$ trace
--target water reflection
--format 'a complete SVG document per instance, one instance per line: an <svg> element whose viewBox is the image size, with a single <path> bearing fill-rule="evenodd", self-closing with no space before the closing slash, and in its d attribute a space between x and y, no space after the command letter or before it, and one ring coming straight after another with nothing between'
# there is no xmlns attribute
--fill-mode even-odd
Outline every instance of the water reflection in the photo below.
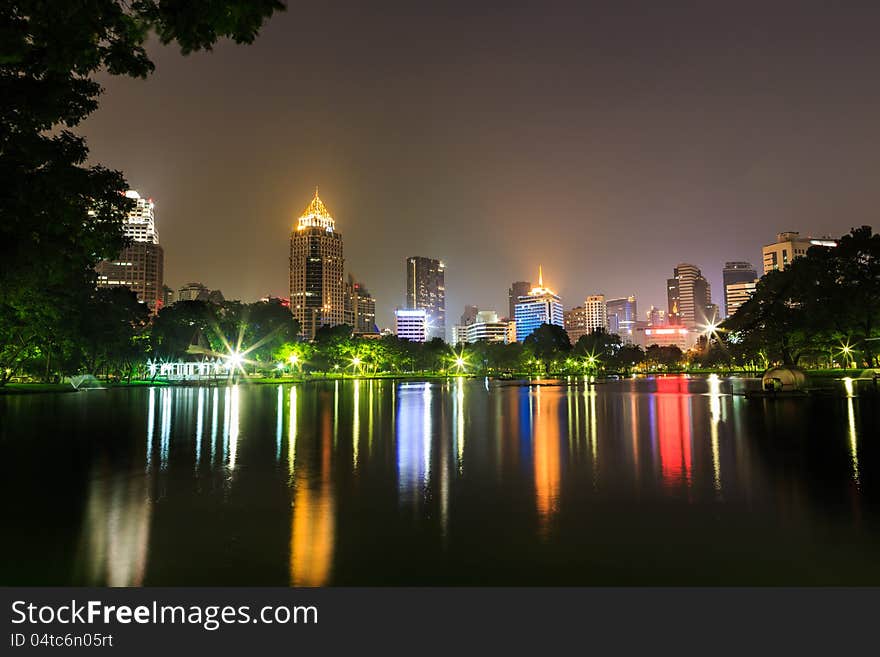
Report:
<svg viewBox="0 0 880 657"><path fill-rule="evenodd" d="M320 409L319 426L319 450L317 467L310 457L304 456L294 478L294 464L297 460L295 433L290 435L291 463L291 480L294 490L292 505L289 569L291 586L320 586L328 583L331 574L335 542L335 504L331 480L332 432L329 407L325 405ZM294 409L295 397L291 396L291 408ZM295 431L295 419L291 424L291 431Z"/></svg>
<svg viewBox="0 0 880 657"><path fill-rule="evenodd" d="M667 486L691 484L692 470L691 407L692 399L688 392L688 380L683 377L659 377L656 382L656 395L655 400L657 416L656 423L660 456L662 479Z"/></svg>
<svg viewBox="0 0 880 657"><path fill-rule="evenodd" d="M551 391L542 392L542 386L534 386L534 416L533 420L534 434L534 469L537 509L545 527L557 507L561 476L561 460L560 456L561 446L559 426L559 418L556 411L559 403L559 397Z"/></svg>
<svg viewBox="0 0 880 657"><path fill-rule="evenodd" d="M116 587L139 586L144 584L148 555L152 506L148 496L146 481L143 476L130 478L120 473L112 474L104 466L100 475L92 478L88 491L81 533L78 559L82 583L89 585L103 585Z"/></svg>
<svg viewBox="0 0 880 657"><path fill-rule="evenodd" d="M396 388L396 428L398 483L402 499L406 497L415 502L420 491L424 491L430 475L431 447L431 429L432 425L431 404L432 393L430 383L401 383Z"/></svg>
<svg viewBox="0 0 880 657"><path fill-rule="evenodd" d="M852 467L852 474L853 480L857 488L861 486L859 469L858 448L858 441L855 417L854 400L854 392L852 379L847 377L844 380L847 402L848 435L850 452L850 456Z"/></svg>
<svg viewBox="0 0 880 657"><path fill-rule="evenodd" d="M594 383L584 378L536 384L455 378L440 382L343 381L199 388L160 387L64 397L74 410L63 416L71 437L60 449L36 451L20 421L2 422L0 450L34 448L34 460L53 466L51 480L65 481L63 492L32 515L63 538L73 583L126 585L187 583L178 555L203 555L187 563L199 583L248 583L246 572L260 572L259 583L304 585L410 582L397 572L444 572L451 582L477 581L509 560L540 574L564 567L587 582L597 563L609 563L625 573L640 545L678 574L708 559L692 547L721 541L740 550L769 549L777 566L794 545L813 545L817 535L833 536L852 547L865 539L841 533L853 517L865 533L880 522L863 497L874 468L865 438L877 434L877 415L851 382L842 384L838 399L754 400L732 395L729 379L665 376L652 379ZM85 414L80 409L106 400L130 399L132 427L119 423L119 414ZM68 490L83 491L60 514L51 516ZM786 546L776 530L803 532ZM94 426L95 417L112 417L116 423L108 429ZM666 540L680 545L682 564L674 561ZM824 562L821 572L833 572L836 563ZM519 582L514 573L496 583ZM28 545L36 553L46 549L37 542ZM808 564L798 572L820 572Z"/></svg>
<svg viewBox="0 0 880 657"><path fill-rule="evenodd" d="M721 474L719 440L719 429L718 425L721 420L721 403L720 380L717 375L713 374L709 376L707 381L709 389L710 413L710 422L711 442L714 482L715 489L720 493L721 491Z"/></svg>

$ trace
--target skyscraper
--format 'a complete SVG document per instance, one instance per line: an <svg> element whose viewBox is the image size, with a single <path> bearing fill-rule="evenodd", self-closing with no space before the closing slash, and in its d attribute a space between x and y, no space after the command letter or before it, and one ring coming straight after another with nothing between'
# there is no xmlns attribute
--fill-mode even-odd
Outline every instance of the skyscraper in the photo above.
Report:
<svg viewBox="0 0 880 657"><path fill-rule="evenodd" d="M164 253L159 243L158 234L155 226L154 201L150 198L142 198L136 190L128 190L125 196L135 202L135 208L129 212L123 224L124 235L131 240L130 244L122 250L116 259L103 261L96 266L98 287L108 287L127 286L136 293L139 300L149 306L151 312L157 312L164 302L164 283L163 279Z"/></svg>
<svg viewBox="0 0 880 657"><path fill-rule="evenodd" d="M688 328L692 329L705 324L714 319L713 305L711 301L711 290L709 282L703 277L699 268L691 264L681 263L674 268L674 277L667 280L668 302L668 315L670 324L680 324Z"/></svg>
<svg viewBox="0 0 880 657"><path fill-rule="evenodd" d="M748 262L739 261L737 262L726 262L722 272L724 290L723 291L723 300L725 317L731 316L734 311L730 309L730 304L728 290L728 286L738 283L753 282L758 278L757 273L752 264Z"/></svg>
<svg viewBox="0 0 880 657"><path fill-rule="evenodd" d="M528 295L528 294L532 287L531 281L514 281L511 285L508 291L509 305L509 312L508 319L515 319L515 308L519 297Z"/></svg>
<svg viewBox="0 0 880 657"><path fill-rule="evenodd" d="M728 284L725 289L727 301L727 317L733 316L738 309L754 294L757 283L757 279L752 281L745 281Z"/></svg>
<svg viewBox="0 0 880 657"><path fill-rule="evenodd" d="M351 326L355 334L372 334L378 332L375 322L375 301L365 286L349 274L347 278L345 289L345 323Z"/></svg>
<svg viewBox="0 0 880 657"><path fill-rule="evenodd" d="M519 296L515 307L516 339L521 342L543 324L554 324L564 328L564 319L563 308L560 298L551 290L543 285L542 270L539 266L539 281L537 286L533 288L525 295Z"/></svg>
<svg viewBox="0 0 880 657"><path fill-rule="evenodd" d="M463 314L461 316L459 325L463 326L467 326L474 323L479 312L479 308L476 306L467 304L469 305L465 305Z"/></svg>
<svg viewBox="0 0 880 657"><path fill-rule="evenodd" d="M345 320L344 303L344 264L342 235L335 230L335 221L321 200L316 187L314 197L298 220L297 224L290 237L289 277L290 305L293 316L300 324L302 334L309 339L314 338L317 328L342 324Z"/></svg>
<svg viewBox="0 0 880 657"><path fill-rule="evenodd" d="M607 307L605 295L600 294L588 296L584 303L584 309L587 328L590 333L597 331L607 332L608 327L607 320Z"/></svg>
<svg viewBox="0 0 880 657"><path fill-rule="evenodd" d="M426 313L428 339L438 338L445 339L445 266L442 261L432 258L415 256L407 258L406 265L406 303L407 309L424 309Z"/></svg>
<svg viewBox="0 0 880 657"><path fill-rule="evenodd" d="M635 296L607 300L606 304L608 323L608 332L624 336L632 337L632 332L636 322L638 321L637 304Z"/></svg>
<svg viewBox="0 0 880 657"><path fill-rule="evenodd" d="M793 231L777 233L777 242L762 247L763 272L766 274L772 271L785 269L795 258L803 256L811 246L820 246L833 247L837 246L837 241L827 237L818 239L807 237L801 237L799 232Z"/></svg>
<svg viewBox="0 0 880 657"><path fill-rule="evenodd" d="M578 306L569 310L565 310L563 314L563 325L569 337L570 342L574 345L581 337L590 333L587 323L587 318L585 310L583 306Z"/></svg>

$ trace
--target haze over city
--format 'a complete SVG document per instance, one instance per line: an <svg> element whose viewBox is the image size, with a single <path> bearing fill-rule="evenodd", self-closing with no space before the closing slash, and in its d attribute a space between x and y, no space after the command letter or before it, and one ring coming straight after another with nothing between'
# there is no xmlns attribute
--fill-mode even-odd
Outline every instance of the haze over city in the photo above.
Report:
<svg viewBox="0 0 880 657"><path fill-rule="evenodd" d="M222 42L213 53L181 57L175 48L150 47L158 69L147 81L106 77L101 107L84 125L94 161L124 171L131 186L155 199L158 228L165 251L165 281L174 288L194 280L241 300L287 295L288 235L317 185L345 240L346 265L376 296L379 327L393 325L392 310L404 302L404 259L414 254L444 259L449 326L467 303L504 312L511 280L536 280L538 264L568 309L590 294L637 295L641 316L650 305L666 308L665 283L677 262L694 262L712 284L713 301L721 303L720 271L726 260L747 260L760 267L760 247L784 229L834 237L875 218L879 94L874 79L880 11L875 7L838 11L807 3L743 16L714 7L625 6L544 11L540 5L477 7L462 3L428 7L404 4L380 12L355 4L293 5L267 23L255 44L241 49Z"/></svg>

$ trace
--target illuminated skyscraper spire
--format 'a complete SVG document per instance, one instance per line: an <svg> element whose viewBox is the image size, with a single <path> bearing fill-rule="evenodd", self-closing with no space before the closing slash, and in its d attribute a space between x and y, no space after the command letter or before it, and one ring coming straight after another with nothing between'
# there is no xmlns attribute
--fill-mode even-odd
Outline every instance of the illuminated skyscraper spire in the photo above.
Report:
<svg viewBox="0 0 880 657"><path fill-rule="evenodd" d="M543 282L542 265L539 265L539 278L538 287L544 288L543 287Z"/></svg>
<svg viewBox="0 0 880 657"><path fill-rule="evenodd" d="M331 233L335 228L335 221L320 198L318 192L318 188L316 185L314 197L299 218L298 223L297 230L301 230L305 228L314 227L322 228Z"/></svg>

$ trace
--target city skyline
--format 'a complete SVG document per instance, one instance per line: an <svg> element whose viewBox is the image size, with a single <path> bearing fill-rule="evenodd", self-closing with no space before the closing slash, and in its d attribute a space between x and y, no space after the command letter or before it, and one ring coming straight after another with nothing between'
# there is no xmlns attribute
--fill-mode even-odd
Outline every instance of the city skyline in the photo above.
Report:
<svg viewBox="0 0 880 657"><path fill-rule="evenodd" d="M842 235L852 226L872 223L876 195L872 174L880 157L872 147L879 96L857 73L873 61L876 8L833 13L805 7L796 14L767 7L758 26L747 16L718 16L716 9L644 8L634 14L611 8L541 12L541 24L555 39L531 40L535 11L474 12L453 4L432 9L431 22L413 21L410 8L398 7L379 17L349 8L300 7L274 18L246 52L221 43L210 53L181 58L174 49L149 44L158 71L149 80L101 79L107 90L100 109L82 126L91 146L91 160L126 172L130 186L154 197L166 255L166 278L173 288L196 279L232 298L255 299L270 294L285 296L285 240L291 222L316 183L345 227L348 265L376 295L379 326L392 326L392 310L405 302L399 262L412 253L430 253L447 263L448 308L469 304L503 310L509 282L531 276L536 263L554 264L554 286L569 308L588 293L602 292L609 298L636 294L642 308L666 306L664 284L672 264L689 261L701 268L721 302L721 269L726 261L761 262L761 248L782 231L795 230L804 235ZM323 36L298 29L303 23L333 26L334 51L316 59ZM438 53L432 45L455 26L455 43ZM497 56L501 51L519 53L508 66ZM241 91L230 97L221 79Z"/></svg>

